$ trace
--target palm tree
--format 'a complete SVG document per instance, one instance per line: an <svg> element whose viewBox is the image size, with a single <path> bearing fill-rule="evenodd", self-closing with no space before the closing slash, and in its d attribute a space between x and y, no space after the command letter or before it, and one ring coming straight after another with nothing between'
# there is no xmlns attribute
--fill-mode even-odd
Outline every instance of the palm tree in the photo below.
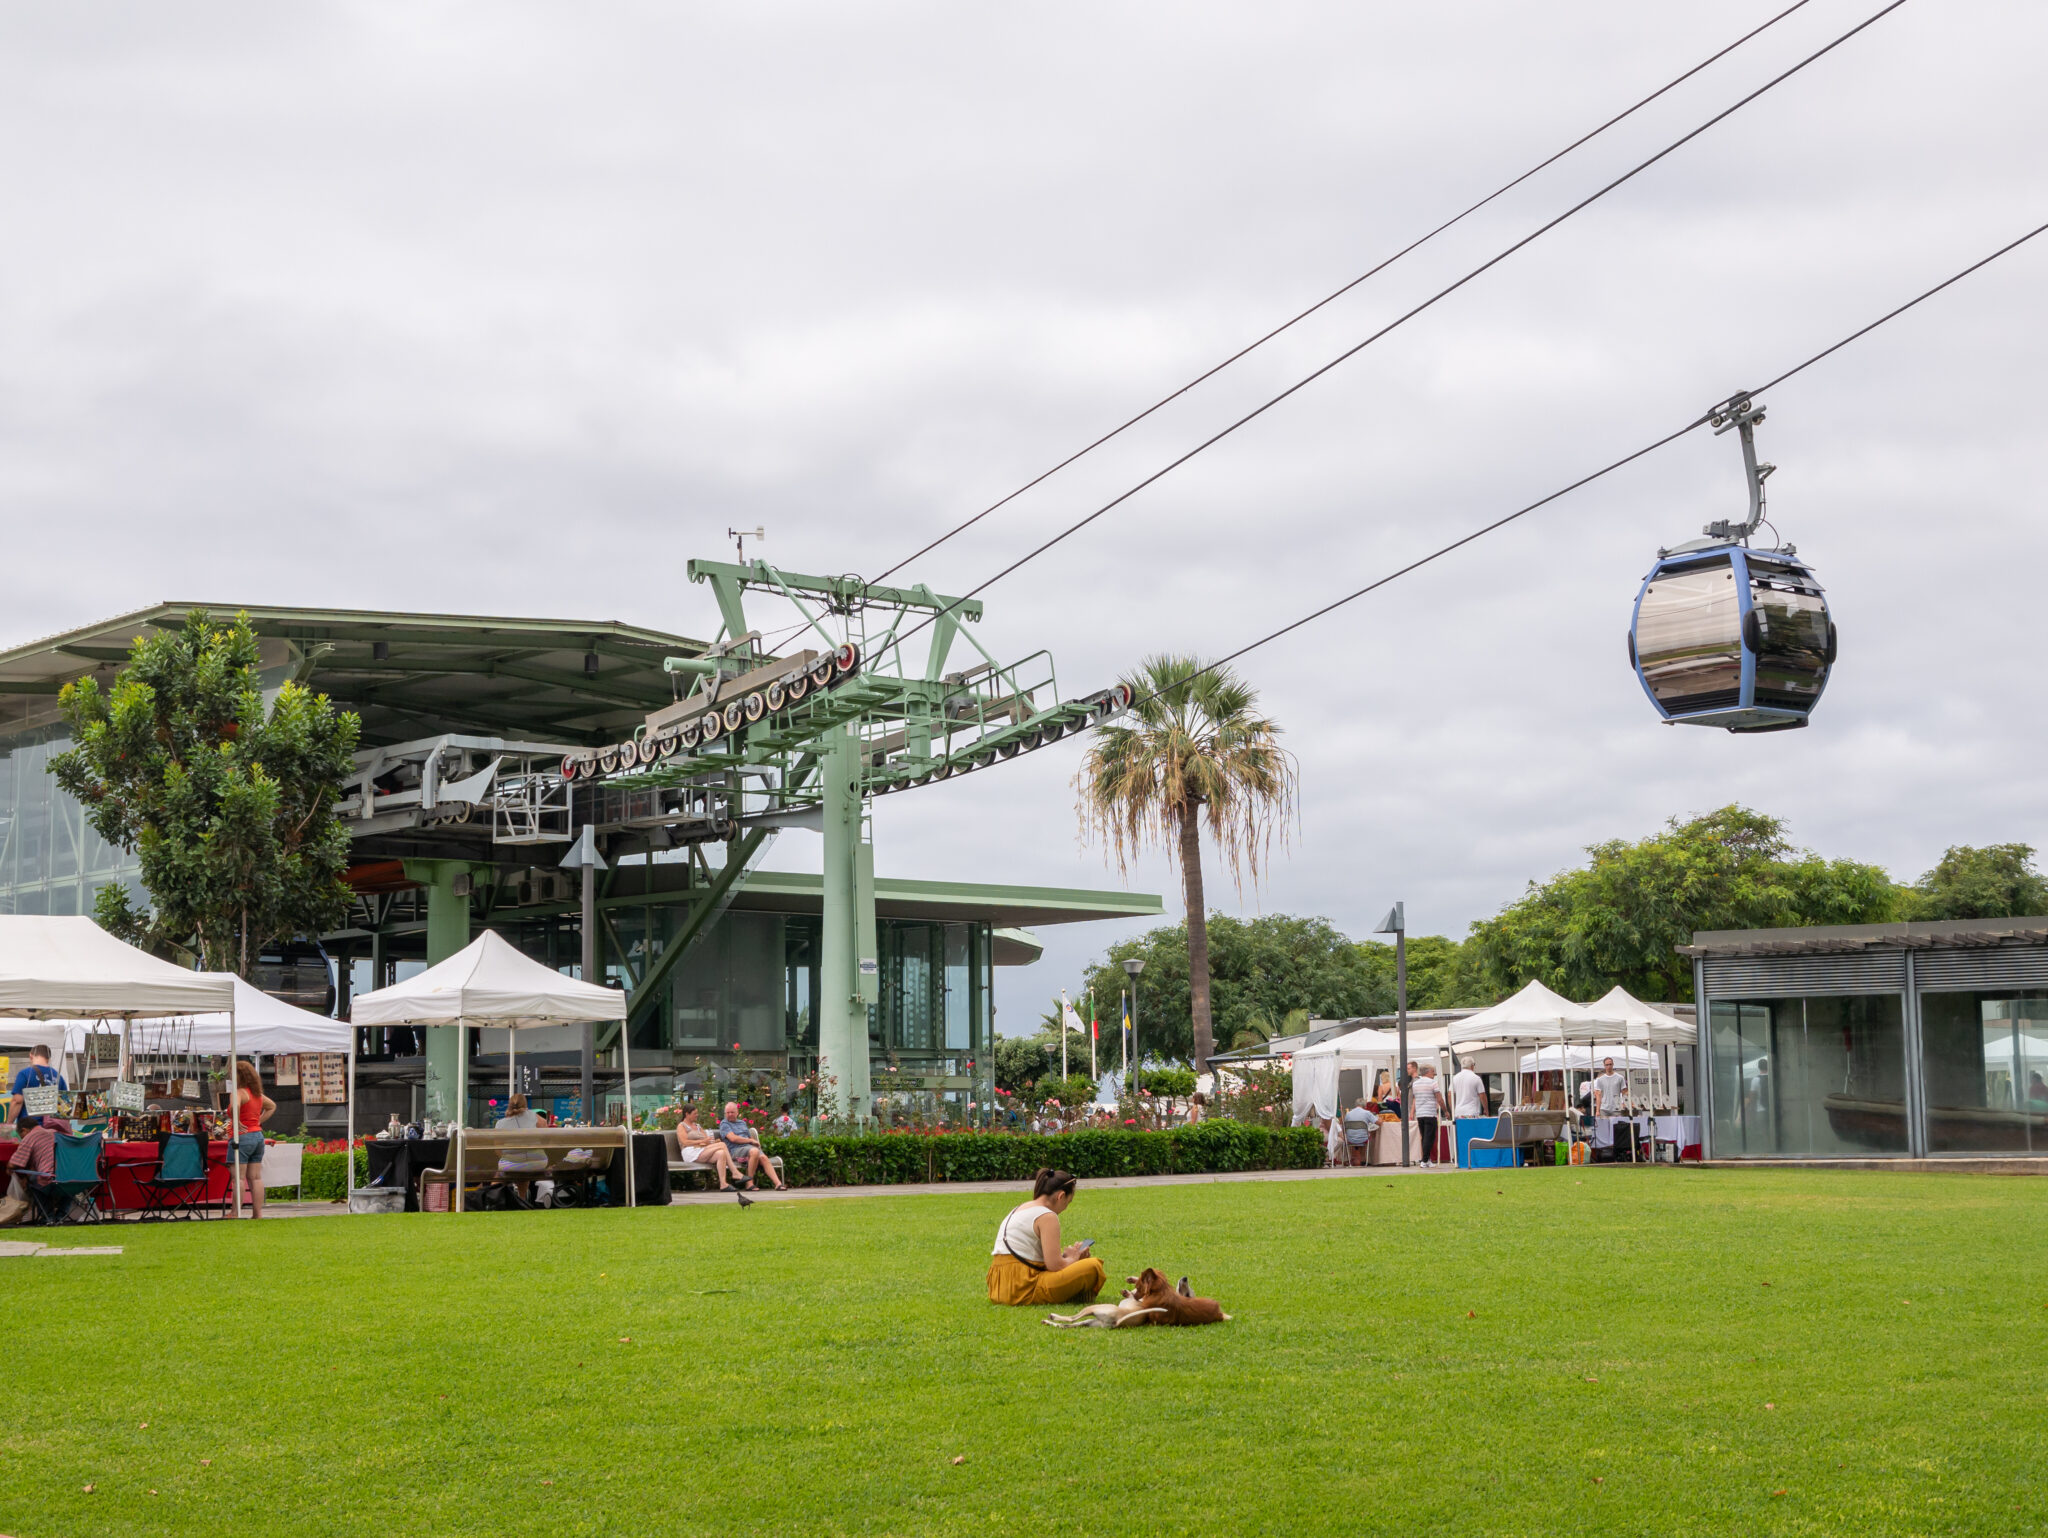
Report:
<svg viewBox="0 0 2048 1538"><path fill-rule="evenodd" d="M1247 872L1255 884L1276 828L1283 836L1295 803L1297 772L1293 758L1277 745L1281 727L1256 712L1257 693L1225 667L1207 667L1193 657L1162 655L1147 659L1136 675L1125 679L1134 701L1125 721L1099 729L1075 779L1084 836L1103 836L1122 871L1139 850L1156 843L1181 867L1187 923L1195 1070L1202 1073L1214 1048L1200 833L1205 822L1240 889Z"/></svg>

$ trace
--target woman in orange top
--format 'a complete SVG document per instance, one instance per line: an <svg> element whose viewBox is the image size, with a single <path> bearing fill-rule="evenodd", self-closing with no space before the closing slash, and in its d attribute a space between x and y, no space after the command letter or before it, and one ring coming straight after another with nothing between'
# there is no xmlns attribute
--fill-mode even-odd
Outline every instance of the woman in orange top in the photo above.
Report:
<svg viewBox="0 0 2048 1538"><path fill-rule="evenodd" d="M275 1102L263 1093L259 1074L251 1061L237 1060L233 1099L235 1135L229 1154L231 1183L239 1166L252 1218L262 1217L264 1195L262 1165L265 1145L261 1125L276 1109Z"/></svg>

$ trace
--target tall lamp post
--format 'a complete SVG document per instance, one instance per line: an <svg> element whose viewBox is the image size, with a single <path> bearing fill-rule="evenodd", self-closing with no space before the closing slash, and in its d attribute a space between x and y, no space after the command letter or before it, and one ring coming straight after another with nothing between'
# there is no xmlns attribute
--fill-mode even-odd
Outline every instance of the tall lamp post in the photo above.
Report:
<svg viewBox="0 0 2048 1538"><path fill-rule="evenodd" d="M1145 965L1143 958L1131 958L1123 961L1122 966L1130 980L1130 1057L1125 1088L1127 1096L1135 1100L1135 1080L1142 1078L1141 1064L1142 1058L1138 1048L1138 978Z"/></svg>
<svg viewBox="0 0 2048 1538"><path fill-rule="evenodd" d="M1375 933L1392 933L1395 937L1396 959L1398 1062L1395 1078L1401 1089L1402 1130L1401 1135L1401 1166L1410 1166L1410 1133L1412 1110L1412 1084L1401 1084L1401 1076L1408 1062L1407 1005L1407 987L1405 953L1405 904L1397 901Z"/></svg>

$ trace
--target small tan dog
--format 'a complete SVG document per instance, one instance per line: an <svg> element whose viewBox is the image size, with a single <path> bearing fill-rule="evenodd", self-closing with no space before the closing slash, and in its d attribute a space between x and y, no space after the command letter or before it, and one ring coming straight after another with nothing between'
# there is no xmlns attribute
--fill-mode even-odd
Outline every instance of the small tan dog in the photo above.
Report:
<svg viewBox="0 0 2048 1538"><path fill-rule="evenodd" d="M1139 1275L1126 1278L1128 1286L1116 1304L1094 1304L1070 1315L1052 1314L1044 1322L1056 1328L1090 1327L1117 1328L1132 1326L1189 1326L1229 1321L1230 1317L1215 1300L1192 1296L1186 1276L1175 1287L1157 1268L1148 1268Z"/></svg>

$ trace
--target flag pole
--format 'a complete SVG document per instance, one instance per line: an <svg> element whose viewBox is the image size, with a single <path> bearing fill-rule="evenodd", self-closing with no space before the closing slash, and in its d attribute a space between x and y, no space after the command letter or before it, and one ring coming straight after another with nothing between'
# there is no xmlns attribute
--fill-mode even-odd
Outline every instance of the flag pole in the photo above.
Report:
<svg viewBox="0 0 2048 1538"><path fill-rule="evenodd" d="M1060 1009L1059 1026L1061 1045L1061 1064L1063 1085L1069 1073L1068 1058L1068 1034L1067 1017L1070 1007L1063 989L1059 998Z"/></svg>
<svg viewBox="0 0 2048 1538"><path fill-rule="evenodd" d="M1099 1029L1091 986L1088 991L1090 1031L1091 1061L1090 1079L1100 1080L1097 1056L1097 1043L1099 1036Z"/></svg>

